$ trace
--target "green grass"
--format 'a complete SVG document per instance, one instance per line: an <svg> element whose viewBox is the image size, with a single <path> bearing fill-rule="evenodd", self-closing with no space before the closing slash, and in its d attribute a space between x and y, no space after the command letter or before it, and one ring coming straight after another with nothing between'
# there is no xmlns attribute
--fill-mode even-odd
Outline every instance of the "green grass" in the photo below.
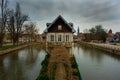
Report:
<svg viewBox="0 0 120 80"><path fill-rule="evenodd" d="M11 45L6 45L8 46L4 46L0 48L0 50L5 50L11 48L15 48L17 46Z"/></svg>

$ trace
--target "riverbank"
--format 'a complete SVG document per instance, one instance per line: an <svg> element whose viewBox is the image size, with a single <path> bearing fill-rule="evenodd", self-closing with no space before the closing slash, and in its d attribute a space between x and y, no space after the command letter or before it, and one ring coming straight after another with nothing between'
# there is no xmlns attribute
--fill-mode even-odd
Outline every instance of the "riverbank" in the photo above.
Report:
<svg viewBox="0 0 120 80"><path fill-rule="evenodd" d="M28 44L24 44L26 45L15 46L17 47L10 48L3 50L0 51L0 55L2 55L15 51L26 47L30 45Z"/></svg>
<svg viewBox="0 0 120 80"><path fill-rule="evenodd" d="M82 42L78 43L81 44L81 45L93 48L99 49L110 53L120 55L120 46L113 45L101 43L97 43L87 42Z"/></svg>
<svg viewBox="0 0 120 80"><path fill-rule="evenodd" d="M10 47L2 50L0 50L0 55L3 55L17 50L30 46L34 45L38 45L43 46L43 43L28 43L30 44L26 44L15 46L10 45L13 47L11 47L7 46Z"/></svg>
<svg viewBox="0 0 120 80"><path fill-rule="evenodd" d="M77 64L74 57L70 55L65 47L60 47L61 46L57 47L54 47L48 55L46 55L46 57L42 64L42 68L40 72L40 74L36 80L42 80L42 79L46 80L50 80L48 79L53 80L81 80L80 73L78 69ZM46 77L48 78L46 79L44 79L45 76Z"/></svg>
<svg viewBox="0 0 120 80"><path fill-rule="evenodd" d="M45 49L42 46L38 45L33 45L23 48L20 49L16 51L10 52L8 54L2 55L0 57L0 80L36 80L36 79L38 76L40 70L42 66L41 67L41 62L44 60L46 53Z"/></svg>

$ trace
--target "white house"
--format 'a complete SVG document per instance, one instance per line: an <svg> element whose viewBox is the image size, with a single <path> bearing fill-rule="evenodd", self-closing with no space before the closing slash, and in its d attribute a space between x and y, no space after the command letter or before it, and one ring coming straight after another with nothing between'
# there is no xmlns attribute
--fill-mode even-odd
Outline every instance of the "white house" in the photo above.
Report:
<svg viewBox="0 0 120 80"><path fill-rule="evenodd" d="M44 31L44 32L46 35L46 42L50 42L63 43L73 42L73 34L75 31L75 29L73 27L73 23L69 23L60 15L51 23L47 23L47 25L46 23L47 27Z"/></svg>

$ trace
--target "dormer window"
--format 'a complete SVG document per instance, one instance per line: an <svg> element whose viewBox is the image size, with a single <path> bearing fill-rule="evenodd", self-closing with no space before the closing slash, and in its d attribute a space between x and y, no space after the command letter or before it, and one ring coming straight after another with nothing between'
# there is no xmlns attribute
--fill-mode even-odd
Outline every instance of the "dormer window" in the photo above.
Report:
<svg viewBox="0 0 120 80"><path fill-rule="evenodd" d="M62 30L62 25L58 25L58 30Z"/></svg>

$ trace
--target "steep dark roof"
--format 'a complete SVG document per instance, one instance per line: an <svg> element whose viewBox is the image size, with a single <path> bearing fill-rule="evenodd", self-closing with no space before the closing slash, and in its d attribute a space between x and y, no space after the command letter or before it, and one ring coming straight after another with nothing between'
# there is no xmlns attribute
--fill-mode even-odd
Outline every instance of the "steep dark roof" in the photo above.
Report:
<svg viewBox="0 0 120 80"><path fill-rule="evenodd" d="M46 23L47 27L44 31L44 32L48 32L48 30L60 17L70 28L70 30L71 28L73 33L76 32L74 28L73 27L73 23L69 23L60 15L51 23L47 23L47 25Z"/></svg>

